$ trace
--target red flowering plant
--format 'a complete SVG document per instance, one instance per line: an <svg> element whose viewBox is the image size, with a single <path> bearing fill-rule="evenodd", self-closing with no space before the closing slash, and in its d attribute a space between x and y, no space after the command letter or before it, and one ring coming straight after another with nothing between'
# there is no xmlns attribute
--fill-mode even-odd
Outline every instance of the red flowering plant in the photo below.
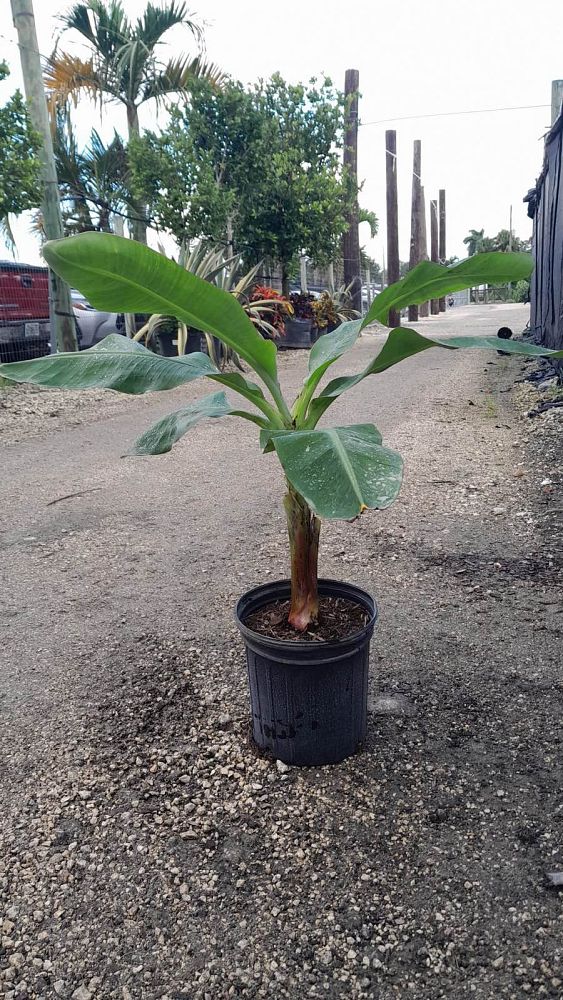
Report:
<svg viewBox="0 0 563 1000"><path fill-rule="evenodd" d="M262 315L261 327L274 338L285 335L285 317L293 315L293 307L289 301L276 290L268 286L256 285L250 299L250 306ZM267 321L263 318L265 313L267 317Z"/></svg>

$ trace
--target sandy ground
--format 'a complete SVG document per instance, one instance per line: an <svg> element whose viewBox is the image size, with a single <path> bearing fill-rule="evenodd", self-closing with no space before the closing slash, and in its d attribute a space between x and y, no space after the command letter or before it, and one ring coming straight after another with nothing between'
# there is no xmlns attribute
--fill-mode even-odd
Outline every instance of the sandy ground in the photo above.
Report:
<svg viewBox="0 0 563 1000"><path fill-rule="evenodd" d="M166 457L121 459L139 432L185 399L210 390L204 385L135 400L108 395L0 391L2 589L0 595L0 838L0 996L99 998L349 997L375 1000L563 996L561 900L545 873L561 869L562 702L561 465L559 410L534 419L525 416L532 390L513 387L529 366L487 353L430 351L362 384L330 411L337 423L373 420L406 460L405 487L394 509L323 528L320 572L364 586L377 597L381 619L372 645L370 735L361 753L338 767L288 771L258 756L249 742L244 659L231 612L243 589L287 574L281 478L274 456L261 457L252 427L230 420L200 426ZM524 307L472 307L418 324L421 330L495 333L500 326L524 327ZM306 358L293 351L279 360L284 387L297 392ZM338 370L355 371L375 352L381 338L366 335Z"/></svg>

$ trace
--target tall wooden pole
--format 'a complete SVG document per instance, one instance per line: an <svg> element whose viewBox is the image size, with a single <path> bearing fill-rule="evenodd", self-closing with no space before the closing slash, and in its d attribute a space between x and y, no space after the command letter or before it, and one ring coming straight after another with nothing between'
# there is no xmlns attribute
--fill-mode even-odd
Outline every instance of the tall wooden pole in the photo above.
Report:
<svg viewBox="0 0 563 1000"><path fill-rule="evenodd" d="M422 185L421 190L420 232L420 261L428 260L427 239L426 205L424 188ZM419 314L422 319L429 316L430 304L428 301L419 305Z"/></svg>
<svg viewBox="0 0 563 1000"><path fill-rule="evenodd" d="M431 241L431 260L437 263L439 259L438 222L438 204L437 200L430 200L430 219ZM431 314L436 316L439 312L439 299L431 299Z"/></svg>
<svg viewBox="0 0 563 1000"><path fill-rule="evenodd" d="M413 167L412 190L411 221L411 236L409 262L409 269L413 268L420 260L420 242L421 236L420 232L421 212L421 140L415 140L413 148ZM419 307L413 304L408 307L408 316L409 322L417 321L419 315Z"/></svg>
<svg viewBox="0 0 563 1000"><path fill-rule="evenodd" d="M444 189L439 189L439 259L441 264L445 264L446 258L446 193ZM446 312L446 301L444 296L439 299L439 308L440 312Z"/></svg>
<svg viewBox="0 0 563 1000"><path fill-rule="evenodd" d="M43 188L42 210L44 231L48 240L63 238L63 230L58 185L51 134L41 68L41 62L36 33L32 0L11 0L13 20L17 31L24 87L28 105L30 118L34 128L41 138L39 154L41 161ZM76 327L69 286L49 269L50 328L52 351L55 344L59 351L77 351Z"/></svg>
<svg viewBox="0 0 563 1000"><path fill-rule="evenodd" d="M396 134L396 130L387 130L385 134L386 148L386 207L387 229L387 283L392 284L398 281L400 277L399 244L398 235L398 208ZM388 319L388 325L394 328L400 326L400 312L391 309Z"/></svg>
<svg viewBox="0 0 563 1000"><path fill-rule="evenodd" d="M343 237L344 284L350 287L352 307L361 313L362 308L362 293L357 192L347 216L348 228ZM345 75L345 108L344 167L350 177L355 192L358 186L357 155L359 80L359 70L349 69Z"/></svg>

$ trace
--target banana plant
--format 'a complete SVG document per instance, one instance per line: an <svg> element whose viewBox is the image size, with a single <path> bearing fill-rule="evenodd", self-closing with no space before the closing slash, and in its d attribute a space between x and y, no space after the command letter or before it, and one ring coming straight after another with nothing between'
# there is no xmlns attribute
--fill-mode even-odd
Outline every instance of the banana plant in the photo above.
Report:
<svg viewBox="0 0 563 1000"><path fill-rule="evenodd" d="M376 320L386 325L389 312L479 284L516 282L531 275L532 259L526 254L488 253L474 256L450 268L426 260L415 267L407 276L378 295L364 319L349 321L319 340L310 352L308 372L296 400L286 401L278 380L275 343L263 339L235 297L138 243L107 234L87 233L46 244L43 255L52 269L84 294L97 309L123 312L164 313L216 337L238 354L254 372L255 381L239 373L221 373L205 353L170 358L154 355L140 344L112 334L91 350L0 365L0 374L13 381L73 389L104 387L131 394L170 389L203 377L224 388L174 411L145 432L133 445L132 455L155 455L165 453L202 419L237 416L258 426L263 451L276 451L288 486L285 501L291 557L290 624L301 633L318 618L317 564L321 519L354 519L368 508L386 509L398 496L403 475L400 454L384 446L379 430L371 423L319 427L319 420L346 390L429 348L497 350L526 356L563 356L563 353L496 337L464 336L443 339L425 336L410 328L392 328L380 350L358 374L334 377L320 387L331 366L354 345L363 328ZM243 400L237 404L228 400L225 388Z"/></svg>

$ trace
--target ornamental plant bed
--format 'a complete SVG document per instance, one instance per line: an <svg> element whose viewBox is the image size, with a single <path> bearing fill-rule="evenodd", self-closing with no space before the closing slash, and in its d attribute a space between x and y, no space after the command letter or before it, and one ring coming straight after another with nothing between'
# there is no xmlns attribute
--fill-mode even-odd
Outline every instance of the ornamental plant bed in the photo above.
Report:
<svg viewBox="0 0 563 1000"><path fill-rule="evenodd" d="M242 373L220 372L208 356L200 352L175 358L158 357L139 344L115 335L88 351L0 365L0 374L14 381L75 389L104 387L131 394L174 388L201 376L232 391L247 403L232 404L223 391L216 391L173 412L142 434L130 453L134 455L162 455L202 419L235 415L258 426L262 451L277 453L287 487L284 500L289 538L291 579L255 588L239 599L235 616L247 648L253 730L256 741L286 762L297 764L335 763L354 752L365 734L369 645L376 619L374 598L350 584L317 579L318 551L322 519L354 520L365 510L387 508L399 494L402 476L401 455L383 445L381 434L371 422L345 426L319 426L320 419L345 391L407 358L434 347L503 350L510 354L563 356L532 345L476 335L434 340L408 328L393 328L378 353L357 374L335 377L319 388L331 365L353 346L364 327L375 321L386 324L390 308L395 310L474 285L513 282L529 276L533 263L527 254L492 253L476 255L451 268L425 261L377 297L365 318L346 322L319 340L310 351L303 387L293 402L285 400L278 380L275 342L263 339L235 298L140 244L106 234L87 233L45 245L44 254L51 268L82 291L94 307L111 311L165 313L192 327L217 337L253 370L252 381ZM322 634L328 622L327 608L343 608L346 600L358 607L366 623L351 622L349 631ZM262 610L272 605L288 616L286 628L294 630L295 639L271 637L248 626L273 614Z"/></svg>

